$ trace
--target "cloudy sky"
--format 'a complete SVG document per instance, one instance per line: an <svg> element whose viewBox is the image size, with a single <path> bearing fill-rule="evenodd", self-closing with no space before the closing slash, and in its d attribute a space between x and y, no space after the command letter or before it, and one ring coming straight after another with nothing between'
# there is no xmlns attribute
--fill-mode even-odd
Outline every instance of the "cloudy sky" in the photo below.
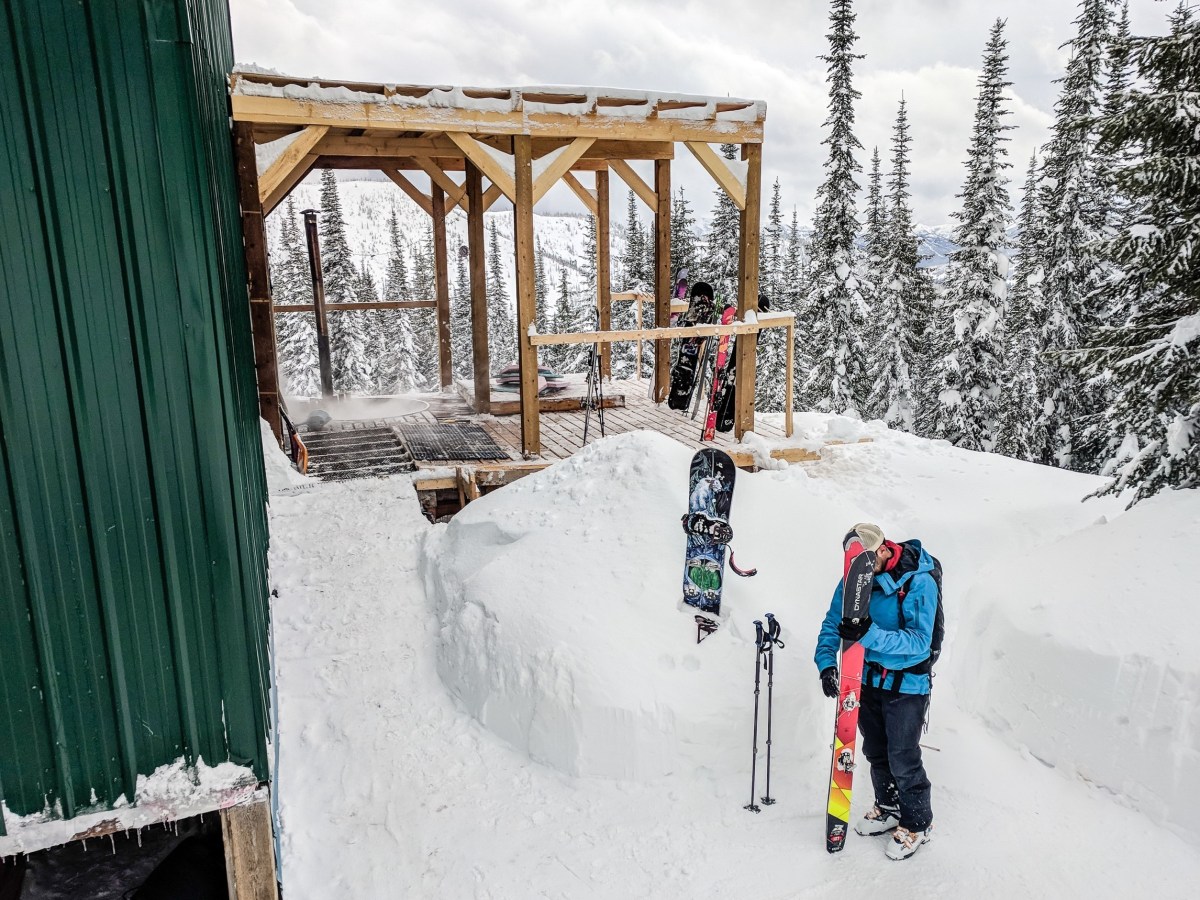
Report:
<svg viewBox="0 0 1200 900"><path fill-rule="evenodd" d="M822 142L827 99L824 64L816 57L826 51L827 5L823 0L710 0L667 2L624 0L438 0L437 4L398 0L231 0L235 58L291 74L394 83L481 85L568 84L753 98L768 102L763 184L780 179L785 208L797 207L802 222L809 220L824 161ZM1073 0L857 0L857 51L866 55L855 71L855 86L863 95L856 108L858 136L865 148L858 160L867 168L872 147L878 144L886 166L890 133L901 93L907 98L913 139L913 194L917 222L944 224L955 207L971 125L978 64L991 22L1006 18L1010 60L1013 178L1020 184L1031 152L1045 140L1066 55L1059 45L1072 37L1077 5ZM684 152L673 167L673 183L684 186L698 213L708 215L714 184ZM1134 33L1160 33L1170 5L1152 0L1130 0ZM560 187L543 202L546 208L575 209L572 196Z"/></svg>

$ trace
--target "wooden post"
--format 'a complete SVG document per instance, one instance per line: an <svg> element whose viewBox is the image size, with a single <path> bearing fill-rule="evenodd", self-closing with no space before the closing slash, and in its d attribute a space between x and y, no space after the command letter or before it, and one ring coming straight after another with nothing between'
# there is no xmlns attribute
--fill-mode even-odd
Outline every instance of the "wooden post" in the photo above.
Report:
<svg viewBox="0 0 1200 900"><path fill-rule="evenodd" d="M643 298L641 294L635 295L636 311L636 327L639 331L643 326ZM636 349L637 380L641 380L643 345L643 341L637 341Z"/></svg>
<svg viewBox="0 0 1200 900"><path fill-rule="evenodd" d="M744 144L743 151L747 161L746 206L742 211L740 223L738 309L739 317L744 321L748 312L758 310L762 144ZM754 428L755 389L756 381L756 341L747 335L737 340L736 351L737 356L735 380L735 438L740 440L744 434Z"/></svg>
<svg viewBox="0 0 1200 900"><path fill-rule="evenodd" d="M670 299L672 283L670 268L670 212L671 198L670 175L670 160L655 160L655 188L657 199L655 222L655 267L654 274L655 326L660 328L670 326ZM663 340L655 342L654 388L654 401L659 404L666 399L669 386L670 370L670 341Z"/></svg>
<svg viewBox="0 0 1200 900"><path fill-rule="evenodd" d="M596 171L597 219L597 304L599 315L599 327L602 331L611 329L611 288L610 235L610 195L609 172L607 167ZM601 378L611 379L611 344L601 344Z"/></svg>
<svg viewBox="0 0 1200 900"><path fill-rule="evenodd" d="M785 332L786 348L786 354L785 419L785 435L790 438L793 433L793 395L794 363L794 319L788 325Z"/></svg>
<svg viewBox="0 0 1200 900"><path fill-rule="evenodd" d="M279 897L275 865L275 854L269 800L262 798L222 810L220 814L226 865L228 893L230 900L275 900Z"/></svg>
<svg viewBox="0 0 1200 900"><path fill-rule="evenodd" d="M267 421L280 444L283 440L276 338L270 283L267 243L263 210L260 199L253 129L252 123L236 122L233 127L234 152L246 264L252 338L258 391L260 416Z"/></svg>
<svg viewBox="0 0 1200 900"><path fill-rule="evenodd" d="M482 184L482 172L468 160L465 166L468 204L467 217L467 229L471 300L471 316L475 413L490 414L490 381L484 231L484 208Z"/></svg>
<svg viewBox="0 0 1200 900"><path fill-rule="evenodd" d="M537 348L531 343L529 332L535 321L536 311L534 268L532 141L529 135L517 135L513 137L515 173L514 229L517 295L517 339L520 380L521 425L523 453L527 458L540 454L540 413L538 393L538 365Z"/></svg>
<svg viewBox="0 0 1200 900"><path fill-rule="evenodd" d="M323 272L320 253L317 217L317 211L312 208L303 211L310 266L310 277L313 288L313 305L318 354L319 375L321 386L322 397L327 399L333 396L331 357L323 279Z"/></svg>
<svg viewBox="0 0 1200 900"><path fill-rule="evenodd" d="M433 226L436 295L437 307L436 319L437 323L439 364L441 390L446 391L452 387L452 361L449 286L446 225L445 193L439 185L431 182L431 203Z"/></svg>

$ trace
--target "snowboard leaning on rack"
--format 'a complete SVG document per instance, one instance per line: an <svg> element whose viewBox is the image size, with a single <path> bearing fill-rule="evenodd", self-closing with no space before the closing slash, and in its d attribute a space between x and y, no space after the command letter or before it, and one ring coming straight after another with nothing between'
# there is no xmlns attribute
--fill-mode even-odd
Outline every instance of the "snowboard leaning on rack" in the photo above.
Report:
<svg viewBox="0 0 1200 900"><path fill-rule="evenodd" d="M857 729L865 648L858 642L842 641L840 666L839 693L837 702L826 827L826 850L831 853L842 851L848 832L854 771L857 764ZM874 575L875 553L864 548L853 530L847 537L844 546L843 617L856 621L868 615Z"/></svg>
<svg viewBox="0 0 1200 900"><path fill-rule="evenodd" d="M707 339L702 337L681 338L671 374L670 389L667 402L670 409L686 410L696 385L701 354ZM712 322L715 303L712 299L703 295L691 298L688 310L680 316L679 324L684 327Z"/></svg>
<svg viewBox="0 0 1200 900"><path fill-rule="evenodd" d="M689 476L689 509L682 519L687 539L686 557L683 584L683 602L706 616L719 616L724 575L726 551L732 535L729 519L736 473L735 463L724 451L703 448L692 457Z"/></svg>

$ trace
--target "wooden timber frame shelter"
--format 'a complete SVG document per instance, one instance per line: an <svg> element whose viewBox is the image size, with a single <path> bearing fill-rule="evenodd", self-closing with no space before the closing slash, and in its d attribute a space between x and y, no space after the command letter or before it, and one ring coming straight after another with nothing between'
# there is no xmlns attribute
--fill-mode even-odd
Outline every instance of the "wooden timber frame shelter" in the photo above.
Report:
<svg viewBox="0 0 1200 900"><path fill-rule="evenodd" d="M585 88L472 88L354 83L235 71L229 79L261 414L280 434L279 383L266 247L265 218L313 168L381 170L433 219L436 297L340 306L344 308L436 308L441 387L452 388L446 216L456 205L467 213L475 412L491 411L483 213L503 195L513 205L522 452L529 458L541 453L537 347L553 344L600 343L603 374L610 375L610 346L613 341L655 340L652 399L662 403L669 389L670 339L695 335L754 334L765 327L787 327L790 361L792 318L778 315L758 321L762 143L766 108L761 101ZM736 323L669 328L673 283L670 261L671 165L678 144L683 144L741 210ZM562 180L596 219L599 331L565 335L540 335L535 332L534 205ZM610 174L616 174L652 211L654 220L653 327L612 332L610 312ZM754 428L756 341L737 340L735 437ZM261 172L256 157L257 146L287 141ZM739 144L741 160L726 160L712 144ZM644 180L630 164L636 161L653 162L652 184ZM431 180L427 194L409 176L421 172Z"/></svg>

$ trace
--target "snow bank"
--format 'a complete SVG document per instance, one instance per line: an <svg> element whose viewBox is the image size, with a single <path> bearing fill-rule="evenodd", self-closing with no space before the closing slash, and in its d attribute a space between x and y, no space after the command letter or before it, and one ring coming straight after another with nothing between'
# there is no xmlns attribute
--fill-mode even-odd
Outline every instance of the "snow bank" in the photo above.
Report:
<svg viewBox="0 0 1200 900"><path fill-rule="evenodd" d="M286 453L282 451L269 424L265 420L260 418L260 430L263 448L265 472L269 494L288 488L313 483L313 480L297 471Z"/></svg>
<svg viewBox="0 0 1200 900"><path fill-rule="evenodd" d="M1111 522L1097 524L1022 556L1018 566L1008 562L992 566L969 600L974 614L959 643L970 646L971 663L959 669L960 700L1010 743L1023 748L1046 765L1077 776L1176 829L1186 839L1200 844L1200 824L1194 812L1200 805L1200 623L1194 579L1195 542L1200 535L1200 490L1159 494Z"/></svg>

